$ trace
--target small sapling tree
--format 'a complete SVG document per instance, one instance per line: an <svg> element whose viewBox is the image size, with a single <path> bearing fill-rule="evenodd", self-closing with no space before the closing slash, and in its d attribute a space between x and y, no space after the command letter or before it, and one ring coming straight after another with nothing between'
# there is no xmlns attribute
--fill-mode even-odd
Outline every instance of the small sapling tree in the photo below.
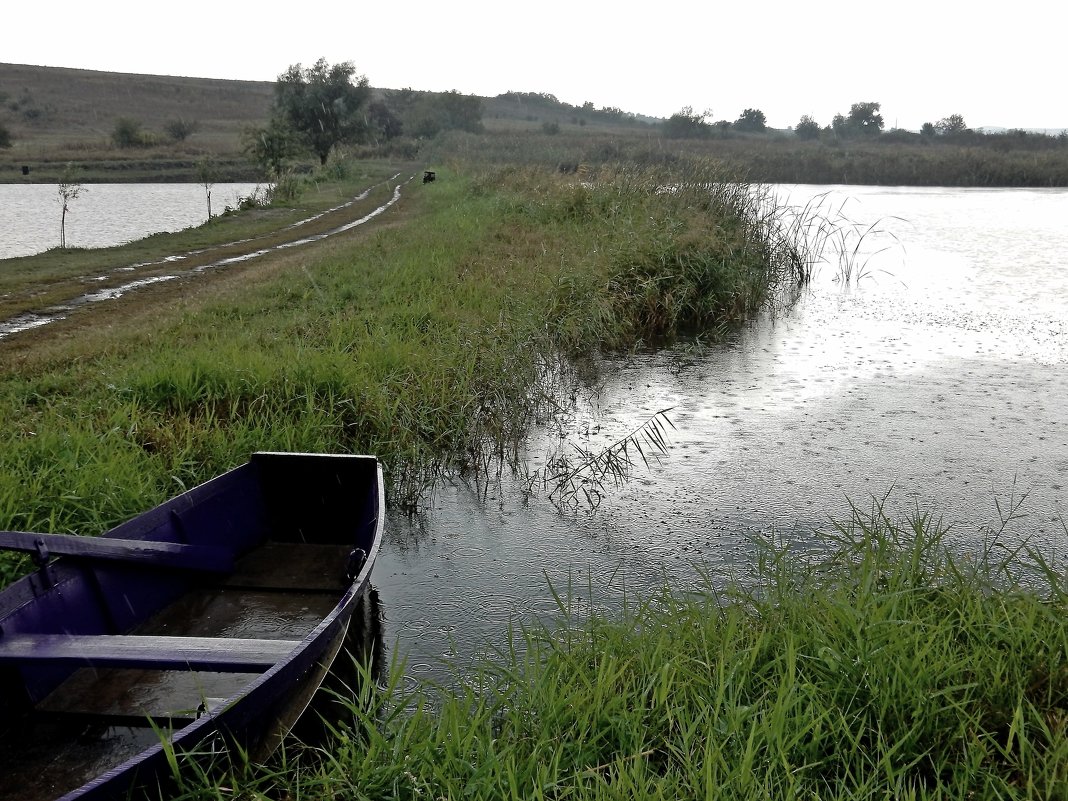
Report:
<svg viewBox="0 0 1068 801"><path fill-rule="evenodd" d="M214 158L210 155L206 155L197 161L195 166L198 181L204 188L207 206L207 214L208 220L212 220L211 192L214 185L218 178L218 168Z"/></svg>
<svg viewBox="0 0 1068 801"><path fill-rule="evenodd" d="M66 249L65 228L65 221L69 208L69 203L78 198L84 190L84 186L75 180L75 172L73 166L68 164L61 177L58 187L58 194L62 207L61 216L60 245L61 249Z"/></svg>

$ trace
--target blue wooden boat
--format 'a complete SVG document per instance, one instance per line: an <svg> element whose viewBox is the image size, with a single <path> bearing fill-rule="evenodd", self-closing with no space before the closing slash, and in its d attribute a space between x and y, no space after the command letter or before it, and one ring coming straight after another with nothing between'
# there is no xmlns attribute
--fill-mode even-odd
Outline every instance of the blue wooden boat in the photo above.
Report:
<svg viewBox="0 0 1068 801"><path fill-rule="evenodd" d="M171 762L224 754L235 747L258 758L266 755L309 702L342 646L353 614L368 589L370 573L381 542L384 510L382 471L375 457L257 452L248 463L176 497L98 537L0 532L0 546L32 552L38 570L0 591L0 798L118 799L158 791L172 779Z"/></svg>

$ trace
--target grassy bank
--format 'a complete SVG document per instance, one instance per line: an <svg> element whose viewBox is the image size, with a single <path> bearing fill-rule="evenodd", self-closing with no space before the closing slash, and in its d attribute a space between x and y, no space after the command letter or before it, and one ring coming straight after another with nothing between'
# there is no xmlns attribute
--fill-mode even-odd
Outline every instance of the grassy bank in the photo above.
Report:
<svg viewBox="0 0 1068 801"><path fill-rule="evenodd" d="M165 285L120 300L105 314L93 309L71 318L23 350L17 337L4 341L0 392L0 528L95 533L247 459L255 449L376 453L387 466L390 502L411 506L440 472L472 470L510 452L545 405L538 378L559 353L627 347L689 329L707 330L754 311L780 284L796 284L804 265L743 187L712 183L716 176L697 165L668 175L630 168L605 173L590 185L538 168L474 173L442 169L437 184L412 185L397 222L195 279L177 296Z"/></svg>
<svg viewBox="0 0 1068 801"><path fill-rule="evenodd" d="M585 617L571 613L566 595L559 599L562 624L536 625L512 636L509 646L448 690L363 687L332 745L322 753L305 755L301 771L263 772L235 780L249 795L308 799L752 799L1047 799L1068 797L1068 592L1063 575L1040 562L993 547L976 559L954 559L944 546L942 532L922 517L899 525L875 510L798 551L763 543L754 574L731 589L665 590L657 597L635 600L617 613ZM200 786L201 798L230 797L224 792Z"/></svg>

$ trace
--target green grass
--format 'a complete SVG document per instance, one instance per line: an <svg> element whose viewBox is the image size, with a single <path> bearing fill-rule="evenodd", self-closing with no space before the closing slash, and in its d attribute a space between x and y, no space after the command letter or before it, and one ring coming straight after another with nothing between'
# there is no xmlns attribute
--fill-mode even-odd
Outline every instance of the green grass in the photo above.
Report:
<svg viewBox="0 0 1068 801"><path fill-rule="evenodd" d="M876 509L800 548L759 542L753 575L719 591L710 576L696 592L667 587L650 598L632 599L615 613L578 615L565 594L558 595L559 621L533 624L511 635L506 646L456 677L455 686L402 689L400 665L383 687L365 680L328 747L306 756L302 771L248 773L236 784L252 798L265 791L302 799L759 799L1048 799L1068 797L1068 590L1062 574L1040 560L991 546L977 557L954 557L945 546L943 531L921 516L899 524ZM213 798L212 783L199 780L203 798Z"/></svg>
<svg viewBox="0 0 1068 801"><path fill-rule="evenodd" d="M204 278L176 302L152 304L150 290L113 307L104 326L79 328L75 338L52 334L26 353L4 342L9 358L0 369L0 528L96 533L265 450L375 453L385 462L391 504L413 507L440 474L483 469L514 457L529 426L553 401L540 378L561 354L627 347L732 323L759 307L780 284L797 284L800 261L743 192L698 164L669 173L619 168L586 185L548 170L440 171L438 183L410 188L402 212L409 221L282 254L262 265Z"/></svg>
<svg viewBox="0 0 1068 801"><path fill-rule="evenodd" d="M536 167L476 171L450 161L434 184L412 191L397 222L215 277L177 302L115 306L107 324L17 350L0 367L0 528L96 533L265 449L377 453L387 465L392 504L412 504L440 472L482 469L509 454L547 405L542 378L559 355L630 346L730 324L806 278L805 248L777 227L777 213L703 163L606 170L576 178ZM332 745L320 752L287 751L289 762L266 773L251 769L221 786L194 776L185 797L254 797L333 798L1052 798L1068 796L1068 676L1063 576L1013 555L999 564L992 549L973 562L951 558L927 520L898 527L876 511L796 554L768 544L756 564L756 580L728 591L672 592L634 601L613 616L577 617L561 595L562 625L530 626L458 689L402 691L398 671L384 692L366 682Z"/></svg>

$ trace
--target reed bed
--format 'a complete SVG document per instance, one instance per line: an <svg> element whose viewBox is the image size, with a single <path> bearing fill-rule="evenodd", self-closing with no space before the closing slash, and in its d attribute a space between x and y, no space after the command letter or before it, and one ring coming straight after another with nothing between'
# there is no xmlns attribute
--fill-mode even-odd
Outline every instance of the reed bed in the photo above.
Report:
<svg viewBox="0 0 1068 801"><path fill-rule="evenodd" d="M740 180L765 183L785 183L978 187L1068 187L1068 147L1064 139L1047 137L1048 146L1036 148L1033 140L991 136L981 145L966 140L957 142L897 141L888 133L875 142L803 142L788 134L693 140L666 139L655 128L630 131L593 131L569 129L553 137L524 131L491 131L481 135L450 131L422 151L429 159L446 159L457 153L494 164L556 164L560 170L571 171L584 164L596 167L624 163L671 166L694 160L718 161L724 173Z"/></svg>
<svg viewBox="0 0 1068 801"><path fill-rule="evenodd" d="M975 558L955 557L945 545L945 531L924 516L893 522L877 507L799 548L770 541L758 542L752 574L724 588L710 576L694 591L668 586L650 598L633 598L615 613L579 613L566 592L558 593L559 619L512 631L505 646L456 678L456 686L403 688L399 666L381 686L369 679L346 701L348 711L327 748L303 754L301 771L251 773L197 786L207 799L223 785L241 798L272 796L307 799L690 799L1048 799L1068 796L1068 589L1061 571L1039 557L992 546Z"/></svg>

